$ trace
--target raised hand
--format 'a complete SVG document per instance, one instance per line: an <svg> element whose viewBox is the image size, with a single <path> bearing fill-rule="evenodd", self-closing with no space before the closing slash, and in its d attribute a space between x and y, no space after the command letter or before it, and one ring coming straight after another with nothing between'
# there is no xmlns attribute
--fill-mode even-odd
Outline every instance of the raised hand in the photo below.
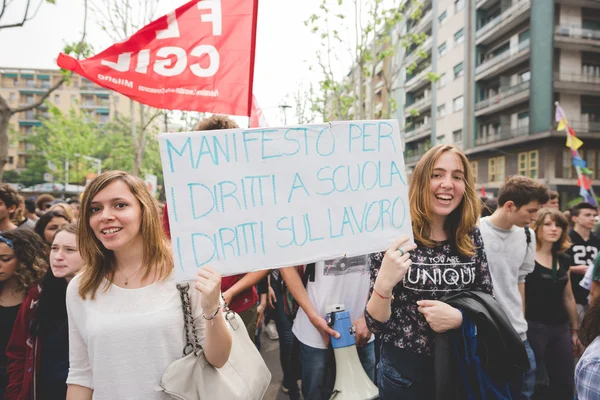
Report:
<svg viewBox="0 0 600 400"><path fill-rule="evenodd" d="M386 252L376 279L375 286L375 290L381 295L386 296L391 296L393 288L402 280L411 264L409 251L414 250L417 246L413 243L408 243L410 237L404 236L392 243Z"/></svg>
<svg viewBox="0 0 600 400"><path fill-rule="evenodd" d="M206 316L212 316L216 311L220 304L220 299L221 283L222 277L220 273L208 266L204 266L198 270L194 285L197 290L202 294L201 299L201 306L203 311Z"/></svg>

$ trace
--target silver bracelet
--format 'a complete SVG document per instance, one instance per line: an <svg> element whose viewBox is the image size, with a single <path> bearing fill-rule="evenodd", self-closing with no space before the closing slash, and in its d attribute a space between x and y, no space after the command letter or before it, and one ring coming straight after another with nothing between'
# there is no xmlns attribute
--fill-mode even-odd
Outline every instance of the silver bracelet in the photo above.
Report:
<svg viewBox="0 0 600 400"><path fill-rule="evenodd" d="M202 312L202 317L206 320L207 320L211 321L211 325L215 324L214 323L214 319L218 314L221 308L221 304L220 303L217 309L214 314L210 317L206 317L205 313L204 315L204 309Z"/></svg>

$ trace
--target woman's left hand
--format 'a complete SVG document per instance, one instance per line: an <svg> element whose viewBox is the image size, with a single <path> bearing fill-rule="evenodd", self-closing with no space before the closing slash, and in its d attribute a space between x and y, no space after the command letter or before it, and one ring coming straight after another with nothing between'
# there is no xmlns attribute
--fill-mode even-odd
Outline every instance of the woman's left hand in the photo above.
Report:
<svg viewBox="0 0 600 400"><path fill-rule="evenodd" d="M201 306L205 315L212 316L216 311L220 304L220 299L221 283L222 277L220 273L208 266L205 266L199 269L195 281L195 288L202 294L201 299Z"/></svg>
<svg viewBox="0 0 600 400"><path fill-rule="evenodd" d="M462 325L462 313L457 309L443 302L434 300L423 300L417 302L419 312L422 313L428 323L434 332L438 333L442 333L452 329L456 329Z"/></svg>

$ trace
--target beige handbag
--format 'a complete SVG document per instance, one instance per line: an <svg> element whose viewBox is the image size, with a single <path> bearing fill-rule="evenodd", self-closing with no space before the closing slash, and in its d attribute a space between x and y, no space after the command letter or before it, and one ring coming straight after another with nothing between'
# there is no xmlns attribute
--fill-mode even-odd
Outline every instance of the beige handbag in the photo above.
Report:
<svg viewBox="0 0 600 400"><path fill-rule="evenodd" d="M166 369L156 390L165 392L175 399L185 400L214 399L232 400L239 399L258 400L262 399L271 381L271 374L258 350L248 334L242 319L225 304L225 318L230 328L232 335L232 346L229 359L222 368L216 368L209 364L204 355L204 351L199 342L193 322L193 316L189 292L190 284L178 284L183 308L186 343L183 352L184 357L173 362ZM193 337L191 341L190 331Z"/></svg>

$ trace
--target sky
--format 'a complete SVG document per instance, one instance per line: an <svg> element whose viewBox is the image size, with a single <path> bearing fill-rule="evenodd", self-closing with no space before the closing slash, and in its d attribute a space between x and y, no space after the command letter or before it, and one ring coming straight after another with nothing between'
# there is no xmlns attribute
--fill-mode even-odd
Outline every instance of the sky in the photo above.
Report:
<svg viewBox="0 0 600 400"><path fill-rule="evenodd" d="M301 84L306 87L319 79L309 69L318 47L318 39L304 26L304 21L318 9L319 0L259 0L254 93L269 125L281 125L283 121L282 112L278 105L285 103L293 106L293 94ZM82 0L56 0L56 5L42 4L36 17L22 27L0 30L0 67L17 68L58 68L55 61L65 42L74 42L80 40L83 23L84 9ZM110 46L112 42L106 33L101 31L93 15L89 15L88 20L87 39L97 53ZM25 1L19 0L13 2L2 19L3 24L18 20L22 13ZM155 19L185 3L187 0L159 0ZM287 109L288 124L295 122L294 109ZM36 5L39 0L31 0Z"/></svg>

